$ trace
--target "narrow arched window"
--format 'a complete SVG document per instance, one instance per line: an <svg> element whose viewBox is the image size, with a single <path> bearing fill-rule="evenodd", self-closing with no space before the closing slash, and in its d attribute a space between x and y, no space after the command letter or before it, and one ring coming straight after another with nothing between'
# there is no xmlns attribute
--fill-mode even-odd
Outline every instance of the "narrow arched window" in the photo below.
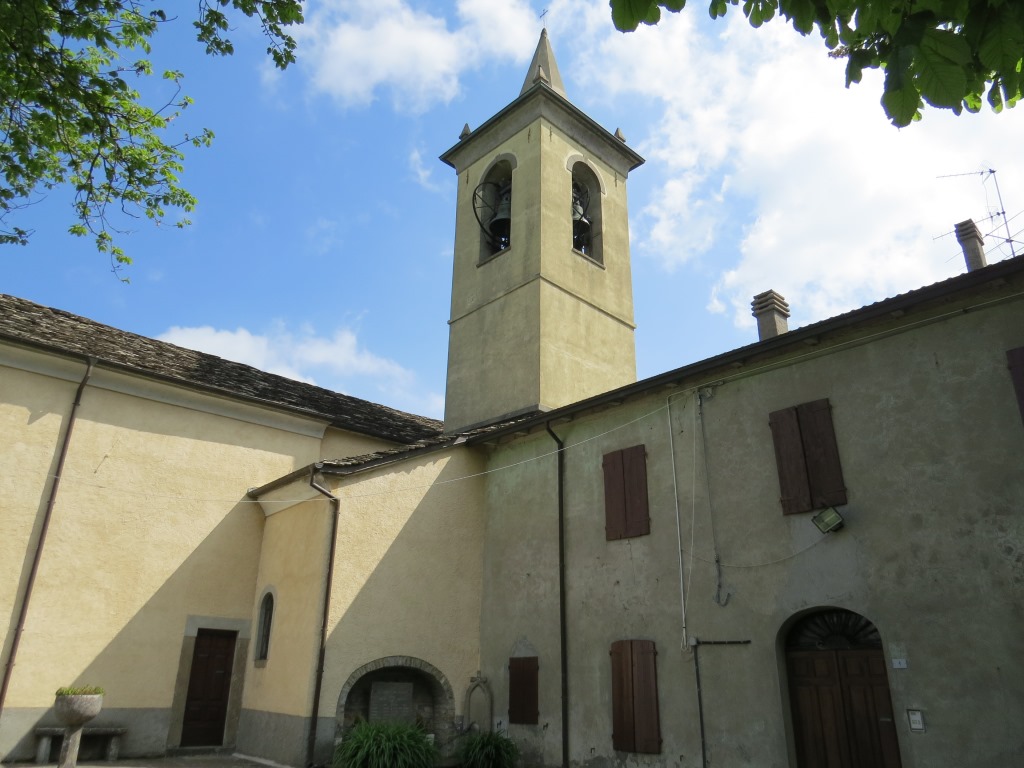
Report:
<svg viewBox="0 0 1024 768"><path fill-rule="evenodd" d="M258 627L255 660L258 661L264 661L268 658L271 629L273 620L274 604L273 595L268 592L263 598L261 602Z"/></svg>
<svg viewBox="0 0 1024 768"><path fill-rule="evenodd" d="M507 160L499 160L487 173L485 178L474 191L473 200L474 213L481 229L480 262L511 248L512 199L512 163Z"/></svg>
<svg viewBox="0 0 1024 768"><path fill-rule="evenodd" d="M593 170L585 162L577 162L572 166L571 177L571 200L570 211L572 226L572 249L599 263L603 263L601 231L601 191L600 184Z"/></svg>

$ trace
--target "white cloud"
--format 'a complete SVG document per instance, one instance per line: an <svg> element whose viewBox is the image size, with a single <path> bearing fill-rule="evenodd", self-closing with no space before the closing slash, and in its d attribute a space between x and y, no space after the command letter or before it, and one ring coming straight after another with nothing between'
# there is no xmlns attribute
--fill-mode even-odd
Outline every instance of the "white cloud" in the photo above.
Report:
<svg viewBox="0 0 1024 768"><path fill-rule="evenodd" d="M530 55L536 39L536 18L525 0L512 0L498 4L477 0L460 0L457 5L458 26L450 30L447 19L418 9L405 0L356 1L330 0L312 8L299 34L301 49L300 62L311 68L313 89L333 95L343 107L364 106L373 102L381 91L389 92L393 106L400 111L419 113L438 103L449 103L460 91L459 75L497 59L522 60Z"/></svg>
<svg viewBox="0 0 1024 768"><path fill-rule="evenodd" d="M995 167L1005 196L1013 179L1018 208L1007 205L1011 214L1024 206L1024 159L1016 149L1024 116L1010 113L954 116L944 110L926 109L924 120L900 131L889 125L878 102L882 87L879 73L866 73L864 83L844 89L844 62L830 59L818 37L801 38L786 23L774 22L753 31L739 12L726 21L698 27L688 7L682 14L666 14L660 25L628 35L608 34L583 55L590 62L581 69L592 91L604 91L609 99L645 99L655 112L649 133L637 144L658 180L647 201L633 199L636 254L659 260L667 271L698 263L717 272L707 303L709 310L731 312L736 326L751 326L751 296L774 287L793 304L793 325L804 324L965 271L953 238L933 239L970 216L987 232L994 228L982 221L989 209L979 179L940 180L939 175ZM992 252L990 261L1009 255Z"/></svg>
<svg viewBox="0 0 1024 768"><path fill-rule="evenodd" d="M253 366L261 370L378 402L386 402L397 408L439 417L443 411L443 395L418 390L414 373L393 361L375 354L360 345L357 335L352 329L340 328L328 336L317 335L314 329L305 326L297 332L290 331L281 324L262 335L243 328L232 330L217 329L210 326L190 327L172 327L156 338L160 340Z"/></svg>
<svg viewBox="0 0 1024 768"><path fill-rule="evenodd" d="M216 329L210 326L190 327L173 326L156 339L252 366L261 370L308 383L316 383L312 377L304 374L290 362L290 349L286 339L279 334L272 336L255 335L242 327L233 331Z"/></svg>
<svg viewBox="0 0 1024 768"><path fill-rule="evenodd" d="M412 173L413 177L420 186L428 191L435 192L440 191L441 187L432 179L432 171L433 163L429 169L424 162L422 151L418 148L414 148L409 155L409 166Z"/></svg>

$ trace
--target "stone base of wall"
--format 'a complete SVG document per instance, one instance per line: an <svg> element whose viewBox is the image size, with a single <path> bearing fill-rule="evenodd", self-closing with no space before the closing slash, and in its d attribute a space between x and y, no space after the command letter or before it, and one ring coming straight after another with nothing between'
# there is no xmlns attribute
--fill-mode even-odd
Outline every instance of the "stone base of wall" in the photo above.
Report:
<svg viewBox="0 0 1024 768"><path fill-rule="evenodd" d="M289 766L306 766L309 718L249 709L243 709L239 720L236 753L249 757L253 757ZM317 735L313 762L317 765L329 765L333 754L333 747L335 723L334 718L321 718L317 721Z"/></svg>
<svg viewBox="0 0 1024 768"><path fill-rule="evenodd" d="M104 708L98 717L89 722L89 726L120 726L128 729L121 741L119 754L121 758L161 756L166 753L167 739L170 721L170 710L166 708ZM36 743L33 729L37 726L58 726L51 707L43 708L5 708L0 726L0 757L4 762L33 761L35 754Z"/></svg>

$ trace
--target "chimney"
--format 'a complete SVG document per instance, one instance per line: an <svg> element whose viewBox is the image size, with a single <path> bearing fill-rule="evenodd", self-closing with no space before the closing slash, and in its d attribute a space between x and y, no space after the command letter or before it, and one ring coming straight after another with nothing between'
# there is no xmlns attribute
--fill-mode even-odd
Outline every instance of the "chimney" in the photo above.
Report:
<svg viewBox="0 0 1024 768"><path fill-rule="evenodd" d="M782 296L773 290L769 290L755 296L751 304L753 316L757 319L759 340L770 338L788 332L788 326L787 319L790 315L788 304Z"/></svg>
<svg viewBox="0 0 1024 768"><path fill-rule="evenodd" d="M968 273L987 266L987 263L983 248L983 238L979 229L972 218L959 223L955 227L956 237L962 248Z"/></svg>

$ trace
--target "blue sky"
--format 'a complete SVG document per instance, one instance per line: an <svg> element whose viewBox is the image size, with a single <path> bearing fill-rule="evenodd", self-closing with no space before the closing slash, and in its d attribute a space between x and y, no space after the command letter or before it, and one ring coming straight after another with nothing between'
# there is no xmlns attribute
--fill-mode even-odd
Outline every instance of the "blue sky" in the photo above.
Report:
<svg viewBox="0 0 1024 768"><path fill-rule="evenodd" d="M614 31L605 0L421 2L417 0L309 0L296 64L281 74L271 68L256 26L237 20L234 57L210 59L189 36L189 18L168 26L154 41L154 65L185 71L184 90L196 103L170 127L181 132L215 131L213 147L188 152L183 183L200 201L187 230L134 220L122 244L135 258L122 285L87 240L66 235L71 216L65 192L55 191L19 215L16 225L36 229L29 247L0 247L0 291L402 409L438 417L443 413L455 198L455 173L435 158L455 143L464 123L475 127L518 96L544 17L570 100L611 131L621 127L630 145L648 159L629 179L639 377L650 376L757 340L749 306L752 295L772 287L790 301L793 328L964 272L953 224L974 217L985 234L989 262L1010 256L996 195L997 180L1019 256L1024 238L1024 109L960 117L929 109L923 121L899 131L889 125L879 105L879 77L845 90L842 62L830 60L820 39L801 37L780 21L752 31L738 12L713 23L700 3L628 36Z"/></svg>

